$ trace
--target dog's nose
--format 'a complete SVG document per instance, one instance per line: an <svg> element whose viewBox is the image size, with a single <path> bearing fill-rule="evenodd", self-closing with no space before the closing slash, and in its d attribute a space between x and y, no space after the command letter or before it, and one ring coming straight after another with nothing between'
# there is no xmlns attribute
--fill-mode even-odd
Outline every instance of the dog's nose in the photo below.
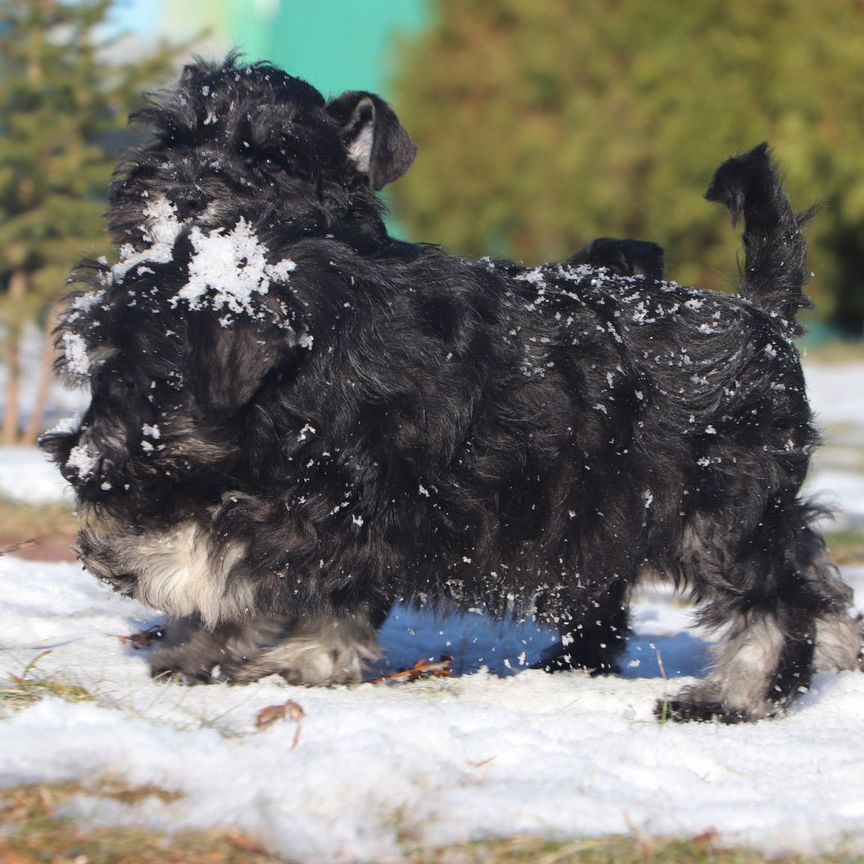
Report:
<svg viewBox="0 0 864 864"><path fill-rule="evenodd" d="M173 197L173 203L175 207L178 218L181 220L187 219L199 213L207 205L207 197L204 192L196 188L192 188L184 191Z"/></svg>

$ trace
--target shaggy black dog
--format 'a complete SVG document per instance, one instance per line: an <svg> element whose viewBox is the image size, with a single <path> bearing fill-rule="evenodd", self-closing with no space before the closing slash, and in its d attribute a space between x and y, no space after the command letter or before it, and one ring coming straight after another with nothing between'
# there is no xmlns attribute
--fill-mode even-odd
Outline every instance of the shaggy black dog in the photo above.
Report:
<svg viewBox="0 0 864 864"><path fill-rule="evenodd" d="M119 265L94 265L78 274L85 287L66 311L59 336L65 375L89 381L93 399L80 425L46 434L43 444L75 487L87 525L80 538L81 558L94 575L170 615L169 644L154 654L152 672L202 680L250 681L276 671L294 683L325 684L357 681L376 648L376 630L396 600L484 605L497 616L530 615L558 626L562 642L545 667L614 670L627 633L629 594L645 571L685 585L704 602L703 620L726 628L711 675L665 707L677 719L758 719L779 710L807 687L814 668L852 668L861 642L849 613L850 593L829 563L799 491L816 437L792 338L803 296L805 250L799 227L763 147L722 165L708 194L745 218L746 265L738 298L572 263L527 269L508 262L473 262L388 238L374 191L403 174L416 148L388 106L372 93L348 93L328 104L313 87L268 65L243 66L232 61L188 68L178 88L140 115L155 140L131 159L112 191L111 233L123 246ZM642 272L658 264L650 249Z"/></svg>

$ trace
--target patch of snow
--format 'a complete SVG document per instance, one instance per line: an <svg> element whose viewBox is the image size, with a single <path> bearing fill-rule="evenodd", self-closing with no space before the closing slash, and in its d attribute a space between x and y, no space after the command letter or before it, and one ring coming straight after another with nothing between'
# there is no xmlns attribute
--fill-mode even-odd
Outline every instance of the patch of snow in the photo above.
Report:
<svg viewBox="0 0 864 864"><path fill-rule="evenodd" d="M177 218L176 209L166 198L159 196L149 203L143 210L146 220L142 230L143 237L149 245L141 251L136 251L129 243L120 248L120 260L112 269L112 277L121 281L132 268L145 262L168 263L173 259L174 245L183 225Z"/></svg>
<svg viewBox="0 0 864 864"><path fill-rule="evenodd" d="M65 464L67 468L74 469L80 478L84 479L90 475L96 463L96 458L86 445L75 445L71 450Z"/></svg>
<svg viewBox="0 0 864 864"><path fill-rule="evenodd" d="M235 313L254 314L252 303L255 294L267 294L271 281L285 279L297 265L287 258L275 264L269 264L266 257L268 249L258 238L250 224L242 217L233 229L226 234L221 228L204 234L196 225L189 234L194 252L189 264L189 278L185 286L178 292L174 301L185 300L193 310L202 308L206 296L211 307L217 310L226 308Z"/></svg>
<svg viewBox="0 0 864 864"><path fill-rule="evenodd" d="M61 419L52 427L46 431L46 434L71 434L77 431L80 427L82 416L80 412L76 412L75 414Z"/></svg>
<svg viewBox="0 0 864 864"><path fill-rule="evenodd" d="M108 775L132 784L154 784L183 796L169 804L154 798L131 807L93 795L72 801L63 812L80 825L118 824L173 831L229 827L256 837L273 851L300 862L400 861L406 857L400 834L425 847L525 834L563 838L627 834L692 836L712 829L724 844L742 844L776 852L812 853L840 847L849 852L864 832L864 808L856 791L864 787L864 761L858 757L860 717L864 708L864 676L856 672L817 676L814 688L782 719L742 726L658 724L651 714L654 701L691 680L705 660L706 634L682 631L693 615L663 590L641 596L634 608L635 636L625 659L628 677L593 678L577 672L555 674L518 670L538 657L550 636L531 625L491 623L484 615L444 616L397 606L382 631L387 669L446 653L453 654L460 677L401 685L322 689L290 687L273 677L249 686L186 687L150 681L144 652L135 652L115 637L154 622L151 611L112 592L74 565L54 565L0 558L0 676L16 675L41 654L29 675L52 675L88 688L97 702L69 704L53 697L0 717L0 785L68 781ZM296 725L286 721L256 732L256 712L292 698L306 712L298 747L291 749ZM862 570L846 573L860 590L864 577ZM660 675L658 656L672 678L668 683Z"/></svg>
<svg viewBox="0 0 864 864"><path fill-rule="evenodd" d="M75 374L85 376L89 373L90 367L90 361L87 352L86 344L83 338L79 334L67 332L62 336L66 365L69 370Z"/></svg>

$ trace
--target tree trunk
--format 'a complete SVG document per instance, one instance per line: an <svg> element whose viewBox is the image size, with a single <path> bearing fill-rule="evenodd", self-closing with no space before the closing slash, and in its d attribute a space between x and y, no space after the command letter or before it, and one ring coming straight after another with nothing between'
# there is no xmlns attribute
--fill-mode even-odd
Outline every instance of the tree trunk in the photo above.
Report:
<svg viewBox="0 0 864 864"><path fill-rule="evenodd" d="M53 380L53 366L56 352L54 347L53 332L57 322L58 305L54 302L50 308L44 324L42 353L38 388L32 409L22 441L24 445L34 445L39 435L43 431L44 417Z"/></svg>
<svg viewBox="0 0 864 864"><path fill-rule="evenodd" d="M2 443L7 446L19 444L20 408L20 351L21 329L14 325L10 325L6 335L6 341L4 353L8 374L2 432ZM9 284L9 297L12 302L22 300L26 292L27 284L27 277L24 270L20 269L12 273Z"/></svg>

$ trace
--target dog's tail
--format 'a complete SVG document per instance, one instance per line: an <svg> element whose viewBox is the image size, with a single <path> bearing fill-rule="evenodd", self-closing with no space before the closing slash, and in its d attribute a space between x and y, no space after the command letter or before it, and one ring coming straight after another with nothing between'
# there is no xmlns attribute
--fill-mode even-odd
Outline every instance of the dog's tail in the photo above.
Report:
<svg viewBox="0 0 864 864"><path fill-rule="evenodd" d="M798 311L811 305L803 290L808 280L805 245L802 230L813 214L813 210L798 214L794 212L771 161L768 145L763 143L747 153L729 159L718 169L706 194L707 200L721 202L730 210L733 226L743 215L745 224L743 237L745 260L740 282L740 294L752 303L782 321L794 336L802 331L796 320Z"/></svg>

